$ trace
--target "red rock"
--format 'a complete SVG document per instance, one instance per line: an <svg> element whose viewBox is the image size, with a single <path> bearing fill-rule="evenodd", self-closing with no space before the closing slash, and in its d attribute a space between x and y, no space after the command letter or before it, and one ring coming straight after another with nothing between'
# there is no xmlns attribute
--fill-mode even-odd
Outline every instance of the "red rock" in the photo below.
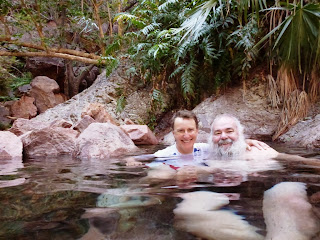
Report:
<svg viewBox="0 0 320 240"><path fill-rule="evenodd" d="M23 118L28 119L35 117L37 114L37 108L34 104L35 100L33 97L23 96L17 101L15 101L11 107L11 112L13 117L19 118Z"/></svg>
<svg viewBox="0 0 320 240"><path fill-rule="evenodd" d="M21 118L19 118L15 120L12 126L9 130L11 132L18 136L22 135L28 132L28 131L37 130L44 128L49 126L50 123L41 121L32 121L27 119Z"/></svg>
<svg viewBox="0 0 320 240"><path fill-rule="evenodd" d="M74 156L78 157L82 159L91 159L89 158L98 159L107 159L107 158L121 155L137 149L137 148L129 137L118 127L110 123L91 123L80 135L76 141L76 146Z"/></svg>
<svg viewBox="0 0 320 240"><path fill-rule="evenodd" d="M127 118L125 118L124 121L125 124L128 125L134 125L135 124L131 119Z"/></svg>
<svg viewBox="0 0 320 240"><path fill-rule="evenodd" d="M80 132L82 132L92 123L96 122L92 117L88 115L84 115L81 119L76 125L74 128L74 130L76 130Z"/></svg>
<svg viewBox="0 0 320 240"><path fill-rule="evenodd" d="M39 76L35 78L34 78L31 83L31 87L32 87L29 93L30 95L31 96L35 98L35 104L37 107L39 112L42 113L48 109L53 107L65 101L66 99L62 93L59 93L60 89L59 86L56 81L47 77L43 76Z"/></svg>
<svg viewBox="0 0 320 240"><path fill-rule="evenodd" d="M91 104L87 105L83 112L81 113L81 117L85 117L83 116L87 115L91 116L96 122L104 123L105 122L109 122L115 125L119 125L111 116L106 110L104 106L102 104L98 103L89 103Z"/></svg>
<svg viewBox="0 0 320 240"><path fill-rule="evenodd" d="M136 145L141 145L154 144L152 145L158 144L158 141L154 134L152 132L147 125L123 125L122 124L121 129L126 132Z"/></svg>
<svg viewBox="0 0 320 240"><path fill-rule="evenodd" d="M22 143L20 139L14 134L8 131L0 131L0 160L18 159L22 159Z"/></svg>
<svg viewBox="0 0 320 240"><path fill-rule="evenodd" d="M78 135L77 131L71 129L59 127L47 127L39 130L34 130L21 136L21 139L23 143L24 151L25 155L30 158L42 156L56 156L66 154L72 154L74 150L75 145L75 141Z"/></svg>

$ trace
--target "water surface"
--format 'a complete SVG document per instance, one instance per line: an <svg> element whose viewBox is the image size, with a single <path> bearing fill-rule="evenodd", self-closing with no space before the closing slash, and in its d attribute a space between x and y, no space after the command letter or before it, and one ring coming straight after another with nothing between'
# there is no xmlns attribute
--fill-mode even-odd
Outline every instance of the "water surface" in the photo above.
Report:
<svg viewBox="0 0 320 240"><path fill-rule="evenodd" d="M167 180L151 181L146 178L149 170L145 168L134 168L125 166L123 159L106 159L102 161L90 160L82 161L65 156L57 158L26 159L23 163L6 161L2 163L0 171L0 239L150 239L177 239L185 240L198 238L184 229L177 227L173 211L181 200L180 196L184 193L199 191L207 191L221 193L229 197L230 203L224 209L238 215L242 215L249 224L258 228L258 232L262 235L266 234L262 210L262 201L264 191L281 182L287 181L302 182L307 184L308 197L320 191L320 184L319 167L302 164L298 162L290 163L282 162L283 169L265 171L246 175L223 172L201 176L197 181L178 182L174 180ZM276 149L282 152L302 155L309 158L320 158L319 152L296 148L290 148L280 145L274 145ZM140 153L151 153L161 146L142 148ZM314 203L315 210L320 206Z"/></svg>

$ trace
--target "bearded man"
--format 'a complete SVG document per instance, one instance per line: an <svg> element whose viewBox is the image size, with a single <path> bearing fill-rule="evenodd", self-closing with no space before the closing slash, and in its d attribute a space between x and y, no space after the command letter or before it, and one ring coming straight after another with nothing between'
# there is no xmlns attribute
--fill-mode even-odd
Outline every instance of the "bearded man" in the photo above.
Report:
<svg viewBox="0 0 320 240"><path fill-rule="evenodd" d="M231 115L226 114L222 114L217 116L214 120L211 126L211 131L208 143L210 151L209 159L249 159L261 157L266 158L273 158L277 156L278 152L272 148L258 149L254 147L249 151L246 149L247 145L245 141L244 132L243 134L244 129L239 120L235 117Z"/></svg>

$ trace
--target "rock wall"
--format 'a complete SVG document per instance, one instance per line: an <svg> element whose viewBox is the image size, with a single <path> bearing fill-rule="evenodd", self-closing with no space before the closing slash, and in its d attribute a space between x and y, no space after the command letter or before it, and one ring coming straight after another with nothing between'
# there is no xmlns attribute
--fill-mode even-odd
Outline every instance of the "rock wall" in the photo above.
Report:
<svg viewBox="0 0 320 240"><path fill-rule="evenodd" d="M128 62L125 58L118 67L107 79L105 70L100 74L92 86L65 102L37 116L34 120L49 121L62 118L75 124L81 119L81 113L89 103L100 103L104 105L106 110L114 119L118 120L120 124L127 118L138 124L143 124L150 121L148 111L150 108L151 97L149 89L139 89L134 79L129 77L127 73L128 69L132 67L133 63ZM125 87L123 86L127 86L126 93L127 91L127 104L124 110L120 113L116 113L117 97L118 99L117 89ZM164 98L164 105L169 105L169 97Z"/></svg>
<svg viewBox="0 0 320 240"><path fill-rule="evenodd" d="M93 85L71 99L37 116L33 121L51 121L62 118L75 124L81 119L81 113L89 103L101 103L109 114L121 124L122 124L127 117L137 124L143 124L149 121L149 112L151 102L150 89L143 88L139 88L135 79L129 77L127 73L133 64L124 58L122 62L119 66L107 79L105 75L105 71L99 75ZM199 116L200 124L200 129L198 138L198 142L206 142L210 131L210 125L215 116L219 114L226 113L232 114L239 118L242 123L245 127L245 133L246 137L269 142L276 129L280 119L280 110L271 108L268 99L268 95L267 82L260 78L259 82L253 83L244 90L241 86L228 89L218 96L211 96L192 110ZM292 127L288 132L280 137L279 140L297 146L312 148L320 148L320 131L314 131L319 129L320 121L316 115L320 113L320 106L317 109L311 112L308 120L300 121L297 125ZM127 104L122 113L116 113L117 91L118 88L122 88L126 85L127 99ZM156 135L163 136L161 133L170 131L169 126L161 121L158 126L167 126L167 128L155 129ZM172 134L168 134L159 140L164 144L170 144L174 142ZM166 95L164 99L165 106L169 106L170 100L170 96ZM164 122L168 122L170 118L164 118ZM172 112L168 114L172 116Z"/></svg>

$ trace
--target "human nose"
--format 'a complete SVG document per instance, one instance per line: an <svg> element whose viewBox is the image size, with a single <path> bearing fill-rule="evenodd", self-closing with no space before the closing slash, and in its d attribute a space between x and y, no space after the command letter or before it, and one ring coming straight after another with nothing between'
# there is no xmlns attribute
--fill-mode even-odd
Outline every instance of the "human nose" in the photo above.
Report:
<svg viewBox="0 0 320 240"><path fill-rule="evenodd" d="M221 139L227 139L228 136L227 135L225 132L222 132L221 135Z"/></svg>

